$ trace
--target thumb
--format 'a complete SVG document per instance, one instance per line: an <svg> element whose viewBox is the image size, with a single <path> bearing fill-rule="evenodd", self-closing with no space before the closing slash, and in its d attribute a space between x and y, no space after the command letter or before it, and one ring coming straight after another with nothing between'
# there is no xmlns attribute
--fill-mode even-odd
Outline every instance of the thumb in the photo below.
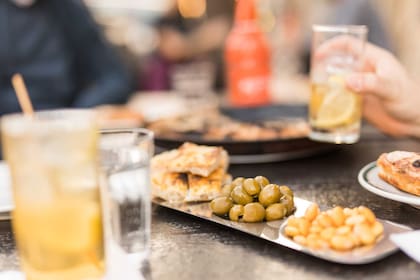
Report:
<svg viewBox="0 0 420 280"><path fill-rule="evenodd" d="M346 80L346 84L348 88L356 92L360 93L364 93L373 94L382 99L390 100L394 99L394 94L391 87L388 82L381 78L377 75L373 73L352 73L347 76Z"/></svg>

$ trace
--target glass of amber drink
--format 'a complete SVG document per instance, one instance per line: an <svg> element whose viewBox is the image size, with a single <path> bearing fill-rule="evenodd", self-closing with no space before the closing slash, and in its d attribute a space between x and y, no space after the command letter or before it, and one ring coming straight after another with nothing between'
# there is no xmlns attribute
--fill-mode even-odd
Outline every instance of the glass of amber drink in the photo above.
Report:
<svg viewBox="0 0 420 280"><path fill-rule="evenodd" d="M347 75L357 70L360 66L367 34L367 26L337 26L315 25L313 31L311 58L311 94L309 104L309 121L311 129L309 137L314 140L326 142L351 144L357 142L360 136L360 131L362 111L362 96L353 92L346 87L345 79Z"/></svg>
<svg viewBox="0 0 420 280"><path fill-rule="evenodd" d="M11 172L13 194L15 207L11 217L22 268L28 280L58 280L101 279L105 272L104 261L104 244L101 203L98 182L98 133L93 112L88 110L57 110L40 112L31 117L18 114L4 116L1 120L3 151Z"/></svg>

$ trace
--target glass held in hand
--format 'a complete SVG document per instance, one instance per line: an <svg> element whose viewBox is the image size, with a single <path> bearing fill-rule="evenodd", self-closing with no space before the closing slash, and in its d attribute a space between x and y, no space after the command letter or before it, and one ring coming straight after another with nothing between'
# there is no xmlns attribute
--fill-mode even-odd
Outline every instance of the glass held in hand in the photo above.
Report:
<svg viewBox="0 0 420 280"><path fill-rule="evenodd" d="M344 143L350 144L357 142L360 136L360 131L362 112L362 97L359 95L347 89L345 80L347 75L357 70L363 53L367 34L367 26L334 26L314 25L313 32L311 62L311 93L309 105L309 121L311 129L309 137L314 140L339 144ZM328 45L334 44L338 37L342 41L343 37L349 39L352 43L349 48L341 48L339 52L335 51L329 51Z"/></svg>

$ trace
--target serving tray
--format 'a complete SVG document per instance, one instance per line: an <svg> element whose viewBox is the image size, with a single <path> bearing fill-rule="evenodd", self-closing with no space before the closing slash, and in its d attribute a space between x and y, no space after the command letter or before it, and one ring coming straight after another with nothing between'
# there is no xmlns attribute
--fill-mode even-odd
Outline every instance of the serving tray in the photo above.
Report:
<svg viewBox="0 0 420 280"><path fill-rule="evenodd" d="M288 248L329 261L337 263L354 265L370 263L381 259L399 250L389 239L390 234L411 231L411 228L385 220L377 219L384 225L384 233L382 238L373 246L368 246L362 247L346 252L341 252L330 250L316 250L305 247L295 242L284 234L284 229L287 219L258 223L244 223L231 221L212 214L209 204L209 202L195 203L172 203L156 199L152 201L158 205L184 213L237 230L250 234ZM295 216L302 216L306 210L313 202L295 197L294 200L296 209Z"/></svg>
<svg viewBox="0 0 420 280"><path fill-rule="evenodd" d="M211 140L202 137L202 135L194 133L181 133L175 136L155 135L155 142L156 146L166 149L173 149L178 147L183 143L187 141L202 145L217 146L221 146L228 151L230 158L230 162L234 164L243 164L272 162L288 160L308 157L337 149L339 146L332 144L313 141L304 135L287 138L280 138L253 140L235 140L231 139ZM278 121L282 120L288 122L307 120L307 106L299 105L272 105L253 108L230 108L226 107L220 108L220 112L229 117L236 120L253 123L257 123L265 121Z"/></svg>

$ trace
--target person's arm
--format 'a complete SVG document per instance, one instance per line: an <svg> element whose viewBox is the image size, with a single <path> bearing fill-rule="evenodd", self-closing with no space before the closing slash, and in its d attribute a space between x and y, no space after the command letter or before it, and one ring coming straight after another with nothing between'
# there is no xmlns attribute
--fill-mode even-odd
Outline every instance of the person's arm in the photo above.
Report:
<svg viewBox="0 0 420 280"><path fill-rule="evenodd" d="M74 57L74 67L77 80L79 91L73 102L72 106L77 107L90 107L102 104L124 103L128 98L132 90L132 85L130 77L128 73L120 61L116 53L109 44L103 37L98 27L83 2L79 0L70 0L58 1L50 0L51 5L56 18L63 28L63 33Z"/></svg>
<svg viewBox="0 0 420 280"><path fill-rule="evenodd" d="M101 42L99 38L88 43L86 47L90 48L86 52L84 56L86 59L86 69L89 69L89 73L85 75L91 79L80 92L74 100L73 105L75 107L91 107L103 104L118 104L125 103L132 92L132 84L128 74L117 58L116 55L105 42Z"/></svg>

